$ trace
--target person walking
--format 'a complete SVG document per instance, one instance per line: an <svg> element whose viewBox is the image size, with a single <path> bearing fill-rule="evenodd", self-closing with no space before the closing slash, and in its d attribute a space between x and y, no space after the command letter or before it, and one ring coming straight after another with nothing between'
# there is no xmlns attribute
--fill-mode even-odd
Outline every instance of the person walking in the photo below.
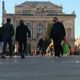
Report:
<svg viewBox="0 0 80 80"><path fill-rule="evenodd" d="M67 39L65 37L62 45L63 51L64 56L66 56L70 55L70 44L69 44Z"/></svg>
<svg viewBox="0 0 80 80"><path fill-rule="evenodd" d="M53 23L50 34L50 38L52 39L54 44L54 48L55 56L60 57L60 54L63 55L63 50L61 44L62 40L64 40L64 38L66 35L64 25L60 22L59 22L57 17L54 17L53 19Z"/></svg>
<svg viewBox="0 0 80 80"><path fill-rule="evenodd" d="M40 55L45 55L43 54L44 42L42 38L41 37L37 45L37 49L39 49L39 53L38 51L37 55L42 54Z"/></svg>
<svg viewBox="0 0 80 80"><path fill-rule="evenodd" d="M1 57L5 59L6 57L6 51L7 43L9 46L9 54L12 59L12 54L13 56L12 51L12 38L14 34L13 24L12 26L11 21L11 19L9 18L7 18L7 22L6 23L2 25L2 35L3 47L3 52L1 56Z"/></svg>
<svg viewBox="0 0 80 80"><path fill-rule="evenodd" d="M17 26L16 31L16 41L18 42L19 46L19 50L21 57L21 58L25 58L24 53L26 52L27 46L27 34L29 38L31 36L30 33L30 32L27 26L25 24L24 26L24 21L22 20L18 21L21 23L19 24L21 25ZM27 54L28 56L28 53Z"/></svg>

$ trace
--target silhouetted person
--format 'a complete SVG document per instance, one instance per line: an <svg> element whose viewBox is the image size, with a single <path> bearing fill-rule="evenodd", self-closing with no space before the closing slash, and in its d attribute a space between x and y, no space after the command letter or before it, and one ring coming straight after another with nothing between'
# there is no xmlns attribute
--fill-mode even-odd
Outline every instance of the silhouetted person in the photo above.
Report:
<svg viewBox="0 0 80 80"><path fill-rule="evenodd" d="M2 56L1 54L2 58L7 58L5 56L6 52L7 42L9 46L9 54L11 58L12 56L12 38L14 34L14 32L13 25L9 22L11 22L11 19L9 17L7 20L7 23L3 24L2 29L2 35L3 45L4 43L3 48L3 52Z"/></svg>
<svg viewBox="0 0 80 80"><path fill-rule="evenodd" d="M44 42L42 38L41 38L38 43L37 46L38 50L39 48L39 53L37 54L38 56L41 52L41 55L43 55L43 49L44 43L43 45Z"/></svg>
<svg viewBox="0 0 80 80"><path fill-rule="evenodd" d="M21 58L25 58L24 53L25 51L26 53L27 45L27 34L28 32L28 37L30 37L30 32L27 26L25 24L24 26L24 21L22 20L20 20L20 24L21 25L17 26L16 31L16 40L19 44L19 48L20 52L19 50L21 57ZM28 53L27 52L27 54L28 54Z"/></svg>
<svg viewBox="0 0 80 80"><path fill-rule="evenodd" d="M50 35L50 38L52 38L54 45L55 56L61 57L60 56L61 53L63 56L63 52L62 48L61 43L64 38L66 34L65 32L64 25L60 22L58 21L57 17L54 17L53 19L54 25L53 23Z"/></svg>

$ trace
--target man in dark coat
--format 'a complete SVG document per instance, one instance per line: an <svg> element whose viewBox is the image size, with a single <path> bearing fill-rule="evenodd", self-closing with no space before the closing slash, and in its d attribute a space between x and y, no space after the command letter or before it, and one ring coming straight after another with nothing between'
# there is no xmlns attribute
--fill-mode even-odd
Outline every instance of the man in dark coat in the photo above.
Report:
<svg viewBox="0 0 80 80"><path fill-rule="evenodd" d="M50 35L50 38L52 38L54 45L55 56L61 57L60 56L61 53L63 56L63 52L62 48L61 43L64 38L66 34L65 32L64 25L60 22L58 21L57 17L54 17L53 19L54 25L53 23Z"/></svg>
<svg viewBox="0 0 80 80"><path fill-rule="evenodd" d="M11 22L11 19L9 17L7 20L7 23L3 24L2 29L2 40L4 45L3 46L3 51L2 58L5 58L6 48L8 42L9 45L9 53L11 58L12 56L12 38L14 34L14 32L13 25L9 22Z"/></svg>
<svg viewBox="0 0 80 80"><path fill-rule="evenodd" d="M24 26L24 21L22 20L20 20L20 24L21 25L17 26L16 31L16 40L19 44L19 46L20 50L19 48L20 52L21 58L25 58L24 54L22 53L26 52L27 46L27 34L28 32L28 37L30 37L30 32L27 26L25 24ZM22 48L22 46L23 46L23 47Z"/></svg>

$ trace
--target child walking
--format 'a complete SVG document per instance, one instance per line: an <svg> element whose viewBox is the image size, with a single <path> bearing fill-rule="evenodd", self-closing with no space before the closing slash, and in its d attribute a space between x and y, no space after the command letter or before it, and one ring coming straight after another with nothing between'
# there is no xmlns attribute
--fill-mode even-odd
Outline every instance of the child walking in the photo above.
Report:
<svg viewBox="0 0 80 80"><path fill-rule="evenodd" d="M63 48L63 52L64 54L63 55L65 56L69 55L70 51L70 46L67 40L65 39L64 39L62 47Z"/></svg>

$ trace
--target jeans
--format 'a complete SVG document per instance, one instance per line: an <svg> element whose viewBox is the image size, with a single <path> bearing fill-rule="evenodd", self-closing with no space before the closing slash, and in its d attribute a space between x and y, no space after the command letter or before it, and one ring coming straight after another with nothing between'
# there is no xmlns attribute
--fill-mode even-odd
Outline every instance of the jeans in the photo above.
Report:
<svg viewBox="0 0 80 80"><path fill-rule="evenodd" d="M7 53L6 52L7 43L9 46L9 55L12 55L12 39L10 38L11 39L7 39L3 40L3 54Z"/></svg>

